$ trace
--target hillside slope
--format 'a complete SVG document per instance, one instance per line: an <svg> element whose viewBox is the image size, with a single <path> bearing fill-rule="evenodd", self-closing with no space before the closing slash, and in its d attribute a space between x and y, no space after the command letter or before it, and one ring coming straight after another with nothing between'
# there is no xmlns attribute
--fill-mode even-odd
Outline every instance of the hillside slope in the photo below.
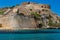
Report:
<svg viewBox="0 0 60 40"><path fill-rule="evenodd" d="M50 6L46 4L38 4L29 2L25 2L20 5L12 7L1 9L2 11L0 13L1 13L0 16L0 27L1 29L5 28L6 29L19 28L59 28L60 26L60 17L54 13L50 10Z"/></svg>

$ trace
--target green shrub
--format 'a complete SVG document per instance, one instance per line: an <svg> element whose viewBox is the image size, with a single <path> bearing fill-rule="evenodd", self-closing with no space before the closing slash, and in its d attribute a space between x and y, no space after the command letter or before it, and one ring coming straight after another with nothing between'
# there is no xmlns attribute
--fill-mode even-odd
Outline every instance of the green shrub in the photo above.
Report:
<svg viewBox="0 0 60 40"><path fill-rule="evenodd" d="M51 26L55 27L59 27L60 25L60 23L54 23L50 20L48 25Z"/></svg>
<svg viewBox="0 0 60 40"><path fill-rule="evenodd" d="M32 9L29 10L32 11Z"/></svg>
<svg viewBox="0 0 60 40"><path fill-rule="evenodd" d="M0 15L3 15L4 13L4 11L0 10Z"/></svg>
<svg viewBox="0 0 60 40"><path fill-rule="evenodd" d="M36 20L40 20L41 18L40 19L41 15L36 12L31 12L31 14Z"/></svg>

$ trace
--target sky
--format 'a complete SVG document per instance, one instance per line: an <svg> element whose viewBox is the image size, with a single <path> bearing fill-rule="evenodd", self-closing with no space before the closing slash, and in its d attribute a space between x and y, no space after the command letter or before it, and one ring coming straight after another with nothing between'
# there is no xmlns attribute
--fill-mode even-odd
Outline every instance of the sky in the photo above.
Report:
<svg viewBox="0 0 60 40"><path fill-rule="evenodd" d="M33 2L41 4L49 4L51 7L51 11L52 11L58 15L60 16L60 0L0 0L0 8L6 7L13 6L17 4L21 4L23 2Z"/></svg>

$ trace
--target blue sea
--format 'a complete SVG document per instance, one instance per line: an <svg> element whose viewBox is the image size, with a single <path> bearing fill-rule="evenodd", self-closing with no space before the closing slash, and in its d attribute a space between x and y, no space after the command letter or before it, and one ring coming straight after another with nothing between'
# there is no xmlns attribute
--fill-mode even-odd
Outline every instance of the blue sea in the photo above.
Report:
<svg viewBox="0 0 60 40"><path fill-rule="evenodd" d="M49 33L45 32L47 33L0 33L0 40L60 40L60 32L56 33L51 33L53 32ZM58 31L59 31L59 30L58 29Z"/></svg>

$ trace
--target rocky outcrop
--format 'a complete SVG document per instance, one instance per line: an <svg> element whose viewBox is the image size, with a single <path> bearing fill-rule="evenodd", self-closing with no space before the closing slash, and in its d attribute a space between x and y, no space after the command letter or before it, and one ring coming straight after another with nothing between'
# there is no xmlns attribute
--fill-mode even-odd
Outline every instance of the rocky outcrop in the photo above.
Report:
<svg viewBox="0 0 60 40"><path fill-rule="evenodd" d="M3 14L5 15L2 15L0 19L0 24L3 26L0 28L4 27L11 28L36 28L36 24L34 18L22 15L19 15L19 13L17 13L17 8L13 8L15 9L9 9Z"/></svg>
<svg viewBox="0 0 60 40"><path fill-rule="evenodd" d="M46 4L36 4L36 3L31 3L29 2L29 3L23 3L22 5L16 6L12 8L9 8L4 13L3 15L0 15L0 26L1 28L10 28L11 29L11 28L49 28L52 27L53 28L53 27L57 27L57 26L53 26L52 24L54 23L54 24L56 23L59 24L60 23L60 18L55 14L53 12L51 12L50 7L49 5L46 5ZM52 22L54 22L52 23ZM59 26L58 26L59 27Z"/></svg>

